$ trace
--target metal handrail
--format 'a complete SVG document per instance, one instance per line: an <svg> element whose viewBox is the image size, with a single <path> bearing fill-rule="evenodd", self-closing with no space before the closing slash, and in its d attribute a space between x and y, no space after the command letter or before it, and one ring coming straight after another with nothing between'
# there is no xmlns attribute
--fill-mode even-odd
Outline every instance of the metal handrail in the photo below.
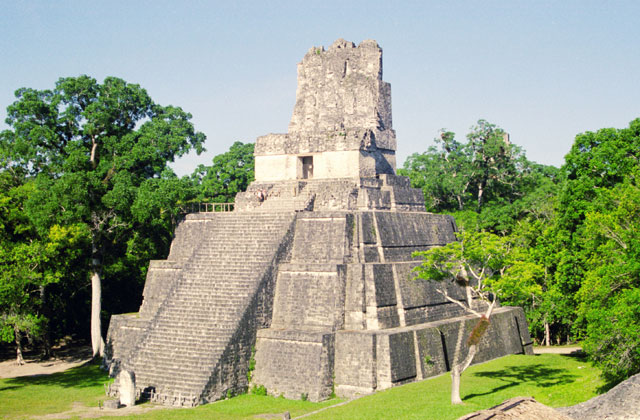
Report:
<svg viewBox="0 0 640 420"><path fill-rule="evenodd" d="M185 206L187 208L183 208L183 212L184 214L201 212L203 213L222 212L230 212L234 210L234 203L216 203L196 202L191 203L186 203Z"/></svg>

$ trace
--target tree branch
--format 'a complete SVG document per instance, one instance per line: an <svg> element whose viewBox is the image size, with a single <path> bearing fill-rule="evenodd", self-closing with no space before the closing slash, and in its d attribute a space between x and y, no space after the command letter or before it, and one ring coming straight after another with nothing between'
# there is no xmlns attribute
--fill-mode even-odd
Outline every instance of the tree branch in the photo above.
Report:
<svg viewBox="0 0 640 420"><path fill-rule="evenodd" d="M483 316L482 315L476 311L471 308L466 306L463 304L458 300L452 298L448 295L447 291L443 289L437 288L436 290L440 293L449 301L453 303L454 303L462 308L466 311L471 313L479 317Z"/></svg>

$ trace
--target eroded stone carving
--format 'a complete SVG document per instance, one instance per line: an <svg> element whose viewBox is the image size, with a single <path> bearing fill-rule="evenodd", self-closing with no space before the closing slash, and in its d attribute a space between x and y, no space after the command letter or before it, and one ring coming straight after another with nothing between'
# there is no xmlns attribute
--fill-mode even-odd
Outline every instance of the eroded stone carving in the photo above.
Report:
<svg viewBox="0 0 640 420"><path fill-rule="evenodd" d="M119 371L118 378L120 404L124 406L131 406L135 405L136 398L135 375L131 372L125 370Z"/></svg>

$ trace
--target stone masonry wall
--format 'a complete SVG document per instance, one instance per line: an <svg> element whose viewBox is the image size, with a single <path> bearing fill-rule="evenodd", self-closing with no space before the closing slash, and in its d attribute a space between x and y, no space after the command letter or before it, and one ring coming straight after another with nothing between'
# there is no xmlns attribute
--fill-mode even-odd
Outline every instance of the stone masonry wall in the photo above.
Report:
<svg viewBox="0 0 640 420"><path fill-rule="evenodd" d="M338 396L349 397L368 393L411 381L418 380L443 373L449 370L453 363L458 335L462 333L463 343L477 322L477 318L463 316L408 327L385 329L374 331L341 331L336 334L335 345L336 350L335 363L335 389ZM527 330L516 327L526 322L522 308L503 307L496 309L491 318L491 325L479 345L479 349L473 363L479 363L510 354L533 354L531 340ZM462 353L457 356L461 358L466 356L467 347L463 345Z"/></svg>
<svg viewBox="0 0 640 420"><path fill-rule="evenodd" d="M298 86L296 96L296 103L289 127L289 132L312 131L335 131L353 128L387 129L392 127L391 114L390 87L388 83L382 82L382 51L374 40L363 41L357 48L352 42L339 39L326 50L314 47L309 50L298 67Z"/></svg>
<svg viewBox="0 0 640 420"><path fill-rule="evenodd" d="M295 105L287 134L271 134L257 138L255 146L255 177L258 182L264 182L312 178L317 179L329 179L373 177L383 174L395 175L396 161L395 157L396 137L392 125L391 98L390 85L382 80L382 51L375 41L364 41L357 47L353 43L339 39L327 49L313 47L304 57L298 68L298 85ZM312 168L311 172L304 168Z"/></svg>
<svg viewBox="0 0 640 420"><path fill-rule="evenodd" d="M322 213L302 213L297 218L293 243L291 262L280 266L274 299L274 308L271 328L259 331L257 336L255 360L257 365L251 382L265 386L271 395L283 395L289 398L300 398L304 394L306 398L316 401L330 397L332 386L335 330L343 329L345 300L345 268L342 261L350 258L353 235L353 216L342 212L326 212Z"/></svg>

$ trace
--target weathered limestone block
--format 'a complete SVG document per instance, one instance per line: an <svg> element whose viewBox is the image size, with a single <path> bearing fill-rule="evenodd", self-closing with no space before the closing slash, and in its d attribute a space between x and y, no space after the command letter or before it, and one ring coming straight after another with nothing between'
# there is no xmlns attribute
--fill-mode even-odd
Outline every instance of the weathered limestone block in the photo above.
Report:
<svg viewBox="0 0 640 420"><path fill-rule="evenodd" d="M136 345L149 327L149 319L139 318L139 314L135 313L133 314L125 314L113 315L110 320L109 329L106 337L104 358L105 364L109 366L111 375L116 376L120 370L120 362L129 358ZM113 385L114 390L117 389L117 381Z"/></svg>
<svg viewBox="0 0 640 420"><path fill-rule="evenodd" d="M411 188L400 183L386 184L388 178L379 179L375 178L339 178L329 179L269 181L253 182L246 191L237 195L235 207L237 211L334 211L357 210L389 210L410 212L425 212L424 202L420 190ZM395 197L403 197L404 202L398 202Z"/></svg>
<svg viewBox="0 0 640 420"><path fill-rule="evenodd" d="M385 330L387 333L378 334L376 354L377 354L377 362L376 366L378 375L378 389L384 389L416 378L415 347L413 339L413 334L409 331L403 331Z"/></svg>
<svg viewBox="0 0 640 420"><path fill-rule="evenodd" d="M172 289L177 283L180 277L183 264L182 261L161 260L163 261L150 261L149 267L143 293L143 302L140 308L140 316L147 319L154 316Z"/></svg>
<svg viewBox="0 0 640 420"><path fill-rule="evenodd" d="M478 346L478 352L474 359L474 364L494 359L509 354L532 354L531 340L527 330L518 332L517 324L524 320L524 315L521 308L505 307L495 311L491 318L491 325L481 340ZM443 321L438 327L445 339L448 366L452 366L454 362L455 348L459 334L463 335L463 346L467 338L478 321L477 318L467 316L455 322L449 321Z"/></svg>
<svg viewBox="0 0 640 420"><path fill-rule="evenodd" d="M375 41L364 41L357 48L353 43L338 39L326 52L323 48L311 48L298 66L298 88L296 94L296 103L287 134L271 134L257 138L254 151L256 180L260 182L301 179L319 179L373 177L383 174L394 175L396 166L396 137L392 127L390 85L382 80L382 51Z"/></svg>
<svg viewBox="0 0 640 420"><path fill-rule="evenodd" d="M397 143L394 132L390 130L381 132L368 128L354 128L348 131L326 132L292 132L285 134L268 134L257 138L254 150L257 156L310 154L317 154L329 152L370 151L383 150L387 153L395 150ZM390 156L395 156L392 152Z"/></svg>
<svg viewBox="0 0 640 420"><path fill-rule="evenodd" d="M120 400L120 404L124 406L131 406L135 405L136 397L135 375L133 373L126 370L122 370L118 375L119 390Z"/></svg>
<svg viewBox="0 0 640 420"><path fill-rule="evenodd" d="M345 300L344 315L344 330L362 330L366 328L366 301L364 273L364 265L360 264L347 264L346 269Z"/></svg>
<svg viewBox="0 0 640 420"><path fill-rule="evenodd" d="M325 267L318 267L302 268L289 265L287 269L281 267L277 282L272 323L273 328L292 327L322 327L334 330L341 327L343 323L344 303L344 274L341 270L337 270L335 264L329 272Z"/></svg>
<svg viewBox="0 0 640 420"><path fill-rule="evenodd" d="M105 409L113 409L113 410L117 409L121 407L119 400L112 399L114 400L107 400L103 401L102 406Z"/></svg>
<svg viewBox="0 0 640 420"><path fill-rule="evenodd" d="M416 342L418 350L416 356L419 363L418 377L425 378L435 376L450 370L447 356L445 353L444 338L437 327L432 328L414 329L414 338Z"/></svg>
<svg viewBox="0 0 640 420"><path fill-rule="evenodd" d="M375 332L360 332L345 330L336 333L335 344L336 357L335 364L335 376L336 392L341 395L350 397L358 394L362 395L370 393L377 389L377 361L376 357L377 339Z"/></svg>

